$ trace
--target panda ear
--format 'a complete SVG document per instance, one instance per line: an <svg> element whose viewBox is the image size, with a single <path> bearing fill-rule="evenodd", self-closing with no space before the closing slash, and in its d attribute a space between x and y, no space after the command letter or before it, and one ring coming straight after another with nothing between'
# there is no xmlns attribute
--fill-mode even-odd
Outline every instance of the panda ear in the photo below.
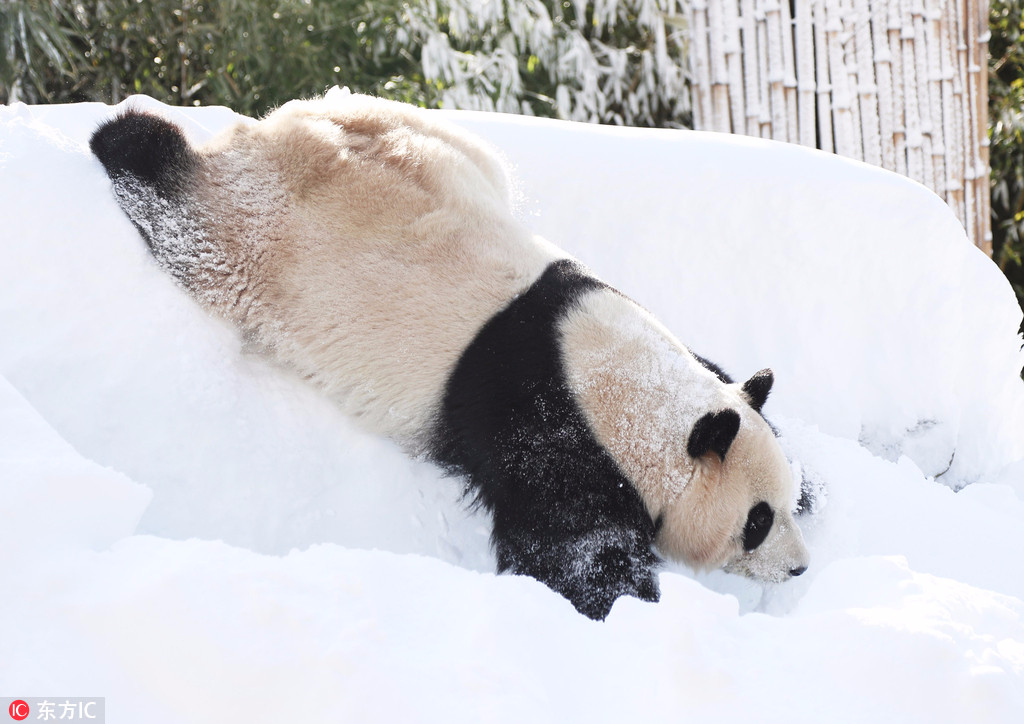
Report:
<svg viewBox="0 0 1024 724"><path fill-rule="evenodd" d="M738 432L740 424L740 416L738 412L732 409L726 409L718 412L710 412L701 417L695 424L688 441L687 451L690 457L695 459L714 451L723 462L727 452Z"/></svg>
<svg viewBox="0 0 1024 724"><path fill-rule="evenodd" d="M774 378L772 370L766 368L756 373L742 385L742 390L746 395L751 405L756 411L760 412L767 399L774 382Z"/></svg>

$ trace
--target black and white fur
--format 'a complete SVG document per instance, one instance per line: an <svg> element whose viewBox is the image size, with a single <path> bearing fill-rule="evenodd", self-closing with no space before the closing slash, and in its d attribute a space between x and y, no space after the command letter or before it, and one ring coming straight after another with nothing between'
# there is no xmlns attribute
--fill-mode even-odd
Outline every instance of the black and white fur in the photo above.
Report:
<svg viewBox="0 0 1024 724"><path fill-rule="evenodd" d="M765 580L781 581L804 572L808 556L791 513L795 494L788 466L761 411L773 381L767 369L738 386L713 365L693 355L649 314L549 243L531 234L512 217L506 172L493 154L472 136L410 106L336 91L321 99L290 102L259 123L238 125L196 148L178 127L155 115L127 110L100 126L90 145L111 178L116 198L162 265L208 310L232 321L252 345L312 382L369 430L388 436L467 480L468 491L493 515L492 541L500 570L534 576L567 598L587 617L604 618L620 594L656 601L658 552L698 568L722 568Z"/></svg>

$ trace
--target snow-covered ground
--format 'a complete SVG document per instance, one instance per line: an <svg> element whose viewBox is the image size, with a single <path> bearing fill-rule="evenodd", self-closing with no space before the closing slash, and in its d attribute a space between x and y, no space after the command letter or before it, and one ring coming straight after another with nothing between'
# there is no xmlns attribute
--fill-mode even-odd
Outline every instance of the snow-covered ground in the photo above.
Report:
<svg viewBox="0 0 1024 724"><path fill-rule="evenodd" d="M91 130L113 109L88 105L0 109L0 697L105 697L109 722L432 721L634 721L649 716L691 722L1024 722L1024 392L1018 308L994 264L969 245L951 212L926 189L889 173L801 148L724 135L603 128L466 112L446 115L492 141L516 168L525 222L655 312L683 341L739 378L771 365L778 381L765 412L781 430L784 447L822 495L803 529L813 557L807 575L771 589L722 573L699 575L675 568L663 572L660 604L621 599L603 624L586 620L559 596L531 579L493 575L485 518L460 503L457 483L358 430L304 384L246 352L232 330L209 318L158 269L110 193L106 177L85 146ZM200 140L235 119L225 108L162 109Z"/></svg>

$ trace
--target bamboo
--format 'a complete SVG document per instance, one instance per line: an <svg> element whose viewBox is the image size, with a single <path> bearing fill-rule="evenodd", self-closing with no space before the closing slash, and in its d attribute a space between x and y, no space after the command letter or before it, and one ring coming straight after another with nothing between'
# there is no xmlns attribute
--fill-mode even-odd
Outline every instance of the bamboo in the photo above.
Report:
<svg viewBox="0 0 1024 724"><path fill-rule="evenodd" d="M978 89L975 104L977 111L976 140L979 150L979 161L976 180L981 207L976 217L977 232L976 243L990 256L992 251L989 140L988 135L988 104L989 100L987 74L988 44L990 40L988 2L977 2L974 15L977 31L977 43L976 56L978 73L977 77Z"/></svg>
<svg viewBox="0 0 1024 724"><path fill-rule="evenodd" d="M962 180L959 190L959 205L962 209L961 219L969 219L967 199L969 183L964 173L968 166L971 156L966 140L970 136L966 111L967 105L964 95L967 87L967 76L965 62L967 46L964 42L963 15L959 14L961 7L958 2L954 2L952 17L953 34L949 46L954 49L953 53L955 70L953 74L953 122L956 135L956 150L958 161L956 168L957 177Z"/></svg>
<svg viewBox="0 0 1024 724"><path fill-rule="evenodd" d="M805 146L816 147L815 106L815 66L814 41L811 0L796 0L794 16L795 34L796 77L798 98L797 125L799 130L799 143Z"/></svg>
<svg viewBox="0 0 1024 724"><path fill-rule="evenodd" d="M933 179L930 187L940 193L944 192L947 182L946 159L946 147L942 109L941 86L943 72L940 57L940 19L942 15L939 0L927 0L923 17L926 41L926 64L928 69L929 113L931 123Z"/></svg>
<svg viewBox="0 0 1024 724"><path fill-rule="evenodd" d="M761 4L761 0L757 0L755 7L755 18L757 41L757 49L759 73L759 90L761 99L759 121L759 135L766 138L772 138L772 120L770 90L768 48L768 40L766 18Z"/></svg>
<svg viewBox="0 0 1024 724"><path fill-rule="evenodd" d="M794 143L799 143L797 91L797 83L793 42L793 21L791 13L789 0L783 0L780 4L780 29L782 44L782 57L784 108L787 121L787 141Z"/></svg>
<svg viewBox="0 0 1024 724"><path fill-rule="evenodd" d="M915 49L915 39L913 19L910 6L910 0L900 0L901 28L901 46L903 59L906 131L908 176L922 183L926 183L924 171L923 137L921 129L920 108L918 93L919 87Z"/></svg>
<svg viewBox="0 0 1024 724"><path fill-rule="evenodd" d="M688 10L691 30L692 102L696 126L763 136L817 147L894 170L922 182L944 197L975 243L988 252L991 246L986 70L988 0L781 0L693 0Z"/></svg>
<svg viewBox="0 0 1024 724"><path fill-rule="evenodd" d="M833 84L832 103L834 115L835 149L839 155L855 158L859 155L855 147L855 134L852 113L853 100L849 86L849 72L844 63L844 51L841 36L843 29L840 8L837 6L832 10L826 2L826 40L828 47L830 73Z"/></svg>
<svg viewBox="0 0 1024 724"><path fill-rule="evenodd" d="M768 48L768 79L770 86L770 96L772 131L772 137L785 141L790 141L786 110L785 87L785 72L783 52L783 37L781 17L781 9L779 0L763 0L762 5L766 20L766 29Z"/></svg>
<svg viewBox="0 0 1024 724"><path fill-rule="evenodd" d="M754 6L754 0L741 0L740 20L746 111L746 134L752 136L760 136L760 119L762 112L762 103L766 102L760 94L760 79L757 46L757 33Z"/></svg>
<svg viewBox="0 0 1024 724"><path fill-rule="evenodd" d="M723 2L723 49L725 54L731 116L731 128L733 132L742 132L745 126L745 92L743 80L743 55L739 29L738 4L734 1Z"/></svg>
<svg viewBox="0 0 1024 724"><path fill-rule="evenodd" d="M723 2L719 0L711 0L707 6L708 27L709 35L709 54L711 69L712 99L713 108L712 121L712 130L724 132L731 132L729 107L730 101L729 80L724 43L724 37L722 11Z"/></svg>
<svg viewBox="0 0 1024 724"><path fill-rule="evenodd" d="M895 140L896 126L893 93L893 79L892 56L888 43L887 26L887 4L882 0L873 0L870 11L871 39L874 55L875 74L878 96L879 133L881 166L890 169L896 169L896 149Z"/></svg>
<svg viewBox="0 0 1024 724"><path fill-rule="evenodd" d="M963 191L963 142L956 102L959 86L957 76L954 71L953 42L958 26L955 16L951 18L947 12L940 22L941 34L942 114L944 138L946 142L947 160L946 170L947 175L943 192L947 202L956 212L962 222L966 221Z"/></svg>
<svg viewBox="0 0 1024 724"><path fill-rule="evenodd" d="M964 74L965 81L964 92L962 101L964 109L963 113L965 133L968 139L973 136L975 109L971 103L977 90L971 71L974 59L973 25L971 15L965 8L962 0L958 0L957 5L958 17L964 19L959 34L961 41L961 70ZM975 183L978 152L974 144L968 143L966 147L965 169L963 173L965 180L965 214L967 219L973 219L977 212L976 195L977 187Z"/></svg>
<svg viewBox="0 0 1024 724"><path fill-rule="evenodd" d="M695 127L699 130L709 129L713 115L711 81L711 73L709 65L707 27L707 0L692 0L690 7L692 35L691 50L691 64L693 68L696 91L692 101L694 111Z"/></svg>
<svg viewBox="0 0 1024 724"><path fill-rule="evenodd" d="M892 63L895 118L894 141L896 157L896 166L894 170L902 175L908 175L907 150L907 139L906 100L904 90L904 82L901 22L899 3L894 0L887 0L888 10L888 17L887 32Z"/></svg>
<svg viewBox="0 0 1024 724"><path fill-rule="evenodd" d="M860 126L864 161L876 166L882 166L882 156L880 130L878 87L876 83L873 62L873 45L871 41L870 12L869 0L856 0L854 7L855 26L854 33L858 83L857 87L861 119Z"/></svg>
<svg viewBox="0 0 1024 724"><path fill-rule="evenodd" d="M843 62L847 77L847 85L850 101L850 113L852 152L848 155L859 160L864 160L864 154L859 87L860 83L856 58L857 34L856 35L857 24L855 20L854 0L839 0L840 6L840 21L843 27L840 37L843 49Z"/></svg>
<svg viewBox="0 0 1024 724"><path fill-rule="evenodd" d="M914 56L917 99L918 103L918 120L921 137L922 182L930 188L936 188L932 147L932 117L930 111L930 76L927 58L927 36L924 29L924 0L912 0L910 10L914 33Z"/></svg>
<svg viewBox="0 0 1024 724"><path fill-rule="evenodd" d="M831 102L832 92L831 77L828 62L828 49L825 28L827 22L825 8L825 0L813 0L816 83L818 87L817 100L818 104L819 148L829 152L834 152L835 148Z"/></svg>

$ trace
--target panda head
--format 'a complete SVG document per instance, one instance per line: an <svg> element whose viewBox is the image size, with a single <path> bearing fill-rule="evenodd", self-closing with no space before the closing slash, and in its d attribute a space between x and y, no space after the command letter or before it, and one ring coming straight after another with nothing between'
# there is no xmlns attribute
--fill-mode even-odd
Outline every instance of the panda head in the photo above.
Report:
<svg viewBox="0 0 1024 724"><path fill-rule="evenodd" d="M676 499L663 509L659 531L659 548L672 557L679 558L699 569L719 568L767 582L781 582L803 573L807 568L809 556L792 511L795 506L794 485L790 467L779 446L772 429L760 414L773 382L771 370L763 370L741 385L728 385L737 404L705 412L693 425L686 441L687 454L694 466L689 482Z"/></svg>

